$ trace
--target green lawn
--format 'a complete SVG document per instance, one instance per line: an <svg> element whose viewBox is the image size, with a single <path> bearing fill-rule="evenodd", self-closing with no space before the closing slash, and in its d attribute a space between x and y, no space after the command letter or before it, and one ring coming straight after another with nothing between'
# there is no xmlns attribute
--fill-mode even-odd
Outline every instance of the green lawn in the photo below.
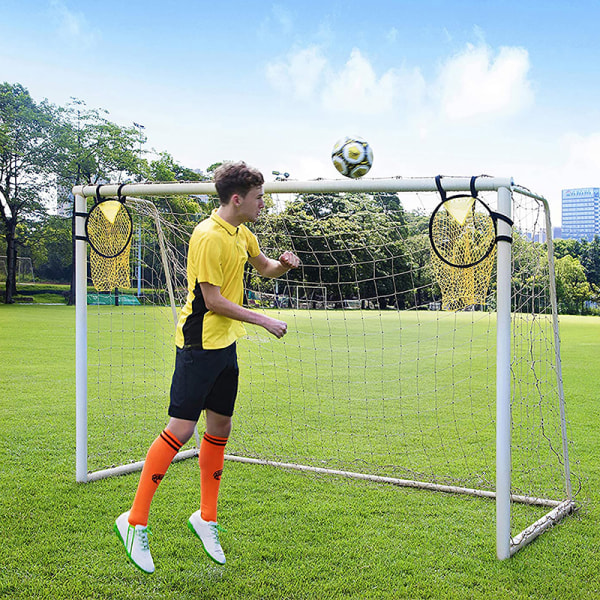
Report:
<svg viewBox="0 0 600 600"><path fill-rule="evenodd" d="M227 462L220 500L220 515L227 532L221 537L229 563L223 568L211 564L186 526L187 516L197 508L199 491L197 462L190 460L173 465L157 494L151 510L151 544L157 572L146 576L130 565L111 528L115 517L130 505L138 478L136 474L85 484L75 484L74 308L63 306L0 306L0 388L2 428L0 451L0 598L335 598L591 598L600 596L600 539L597 483L600 479L600 448L596 442L600 412L596 374L600 347L600 319L571 317L561 318L563 366L574 471L583 478L582 510L505 562L495 560L494 503L484 500L299 474L268 468ZM357 363L323 346L324 364L340 361L345 375L331 389L344 389L341 399L353 403L354 373L368 365L382 364L381 376L391 383L390 363L367 347L367 362ZM315 386L314 360L309 367L278 370L275 389ZM259 345L261 364L277 364L278 348L258 332L250 332ZM297 339L309 333L301 319L290 323L285 356L292 362ZM312 444L314 428L306 428L298 444ZM267 406L275 391L267 388L262 395ZM327 327L355 327L354 323L332 322ZM145 445L157 434L149 425ZM270 434L285 438L287 427ZM240 398L240 417L248 409ZM244 378L257 376L247 369Z"/></svg>

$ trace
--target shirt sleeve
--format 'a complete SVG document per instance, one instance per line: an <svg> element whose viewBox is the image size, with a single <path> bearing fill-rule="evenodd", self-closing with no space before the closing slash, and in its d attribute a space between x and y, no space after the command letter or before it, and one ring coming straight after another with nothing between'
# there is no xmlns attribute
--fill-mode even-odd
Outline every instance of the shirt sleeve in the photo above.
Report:
<svg viewBox="0 0 600 600"><path fill-rule="evenodd" d="M247 233L247 248L249 257L254 258L260 254L260 249L258 241L255 235L248 229L246 229Z"/></svg>
<svg viewBox="0 0 600 600"><path fill-rule="evenodd" d="M188 276L192 285L196 282L201 283L206 282L219 287L223 286L223 273L221 257L221 244L211 242L209 233L195 231L190 242Z"/></svg>

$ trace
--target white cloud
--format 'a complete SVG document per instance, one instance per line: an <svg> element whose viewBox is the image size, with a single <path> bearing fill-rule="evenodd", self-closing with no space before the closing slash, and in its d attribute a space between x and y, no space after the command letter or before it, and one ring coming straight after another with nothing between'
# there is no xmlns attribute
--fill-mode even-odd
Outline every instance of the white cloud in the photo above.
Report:
<svg viewBox="0 0 600 600"><path fill-rule="evenodd" d="M530 82L527 77L530 65L528 51L517 47L502 47L495 58L490 47L482 43L478 47L468 44L465 50L447 60L443 65L436 86L442 113L452 120L459 120L481 115L514 115L532 105L534 97Z"/></svg>
<svg viewBox="0 0 600 600"><path fill-rule="evenodd" d="M379 74L369 59L358 48L354 48L345 64L336 70L320 47L316 45L294 50L284 59L270 63L266 70L267 78L273 88L284 94L320 104L325 110L362 115L380 115L403 110L408 118L421 119L424 113L454 121L460 121L474 117L496 117L518 114L533 104L534 96L528 76L530 65L527 49L516 47L502 47L496 53L481 40L477 46L468 43L465 49L444 61L438 75L426 82L419 67L392 67ZM392 28L389 35L393 38L396 33Z"/></svg>
<svg viewBox="0 0 600 600"><path fill-rule="evenodd" d="M425 83L419 69L389 69L379 76L368 59L357 48L353 49L348 60L339 71L335 71L319 47L312 46L289 53L286 59L270 63L266 69L266 76L273 88L284 94L304 100L311 100L319 104L329 112L369 115L383 114L407 103L417 104L421 101L425 88Z"/></svg>
<svg viewBox="0 0 600 600"><path fill-rule="evenodd" d="M570 182L564 187L571 187L571 182L578 181L587 181L590 183L584 185L598 186L597 178L600 171L600 132L595 132L584 136L577 134L568 134L564 136L563 141L568 153L564 169L564 177L565 181Z"/></svg>
<svg viewBox="0 0 600 600"><path fill-rule="evenodd" d="M291 94L305 100L310 99L314 94L321 80L327 61L318 47L312 46L289 54L286 60L274 62L267 65L266 75L273 88L285 94Z"/></svg>
<svg viewBox="0 0 600 600"><path fill-rule="evenodd" d="M95 41L96 34L89 25L84 15L80 13L70 10L62 0L51 0L50 5L53 18L57 24L58 31L61 37L79 43L84 43L89 46Z"/></svg>
<svg viewBox="0 0 600 600"><path fill-rule="evenodd" d="M332 76L322 94L323 105L330 110L337 110L345 112L356 112L366 114L376 114L388 111L393 106L399 83L398 73L393 69L386 71L382 76L378 78L370 62L355 47L352 51L349 59L340 72Z"/></svg>

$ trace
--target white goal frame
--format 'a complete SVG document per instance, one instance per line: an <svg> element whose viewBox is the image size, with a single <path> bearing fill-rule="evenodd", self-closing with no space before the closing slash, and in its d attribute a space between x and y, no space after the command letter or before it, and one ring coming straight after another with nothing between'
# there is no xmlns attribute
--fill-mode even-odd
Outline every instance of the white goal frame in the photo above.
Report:
<svg viewBox="0 0 600 600"><path fill-rule="evenodd" d="M321 292L323 297L322 303L324 308L328 307L327 306L327 290L326 286L313 285L309 284L296 284L295 302L296 302L295 308L300 309L301 307L301 303L307 303L309 304L308 308L310 308L310 303L316 301L313 299L307 299L309 298L302 299L300 298L301 294L301 291L312 290L317 290Z"/></svg>
<svg viewBox="0 0 600 600"><path fill-rule="evenodd" d="M563 386L561 370L557 307L554 279L552 238L548 234L548 250L553 328L558 393L560 398L560 429L562 433L566 500L558 501L511 495L511 248L510 237L513 229L505 219L498 219L497 268L496 399L496 492L491 492L423 482L321 469L316 467L233 456L227 458L244 462L284 466L291 469L340 474L401 485L443 491L448 491L495 498L496 506L496 552L499 559L503 560L508 558L562 518L576 509L571 486ZM75 196L76 276L76 480L81 483L100 477L88 475L87 462L87 246L85 236L85 217L87 213L87 198L96 195L98 186L77 186L72 190ZM264 183L265 193L299 194L304 193L383 192L437 192L435 178L293 181L277 181ZM215 194L214 183L147 183L119 185L102 185L99 195L114 197L119 193L125 197L206 194ZM512 190L543 203L546 210L546 231L552 231L547 200L514 183L512 178L481 177L474 182L477 191L497 192L499 213L510 219ZM552 510L512 539L510 533L511 501L546 506ZM442 181L446 192L470 192L471 178L448 178ZM140 467L142 463L127 466L129 471Z"/></svg>
<svg viewBox="0 0 600 600"><path fill-rule="evenodd" d="M24 283L24 279L26 275L31 277L31 280L26 283L35 283L35 278L32 259L29 257L17 257L17 264L16 283ZM3 274L5 279L8 275L7 255L0 255L0 273Z"/></svg>

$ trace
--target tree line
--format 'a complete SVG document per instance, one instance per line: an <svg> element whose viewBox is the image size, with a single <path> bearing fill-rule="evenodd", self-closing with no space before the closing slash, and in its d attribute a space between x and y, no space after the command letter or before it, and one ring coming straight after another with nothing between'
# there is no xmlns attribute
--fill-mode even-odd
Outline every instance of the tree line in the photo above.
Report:
<svg viewBox="0 0 600 600"><path fill-rule="evenodd" d="M5 255L7 272L4 301L12 304L16 292L17 256L31 257L38 275L43 279L64 282L72 279L73 236L71 219L60 216L50 208L52 204L66 205L73 209L70 191L74 185L95 185L108 182L155 181L200 181L210 177L178 164L167 152L155 153L153 160L146 157L150 153L144 149L146 138L141 125L121 126L109 120L107 111L88 108L84 102L74 98L65 106L57 106L46 101L36 102L22 85L6 83L0 85L0 255Z"/></svg>
<svg viewBox="0 0 600 600"><path fill-rule="evenodd" d="M218 162L199 172L178 164L167 151L149 153L143 127L135 123L128 127L117 125L109 119L107 111L88 108L83 101L74 98L65 106L56 106L45 100L37 103L21 84L2 83L0 87L0 255L6 255L7 274L4 301L11 304L17 292L17 257L31 257L38 279L72 284L73 272L73 221L69 214L60 215L49 208L54 201L73 209L71 190L74 185L150 181L208 181ZM263 240L274 248L283 245L282 236L293 236L304 265L297 275L305 283L333 283L340 299L358 294L361 298L376 298L380 308L391 305L403 308L403 290L414 289L418 306L430 301L431 274L424 264L427 254L427 216L403 210L398 194L385 194L372 197L364 195L304 195L264 222ZM560 312L574 314L595 313L600 294L600 237L591 241L555 240L555 261L557 296ZM154 199L173 213L185 209L195 216L208 213L213 205L186 198ZM533 260L544 260L547 250L544 243L532 243ZM323 234L335 231L335 247ZM336 267L323 270L323 264L328 261ZM362 246L352 242L363 239ZM359 219L348 218L359 213ZM364 244L366 231L368 244Z"/></svg>

